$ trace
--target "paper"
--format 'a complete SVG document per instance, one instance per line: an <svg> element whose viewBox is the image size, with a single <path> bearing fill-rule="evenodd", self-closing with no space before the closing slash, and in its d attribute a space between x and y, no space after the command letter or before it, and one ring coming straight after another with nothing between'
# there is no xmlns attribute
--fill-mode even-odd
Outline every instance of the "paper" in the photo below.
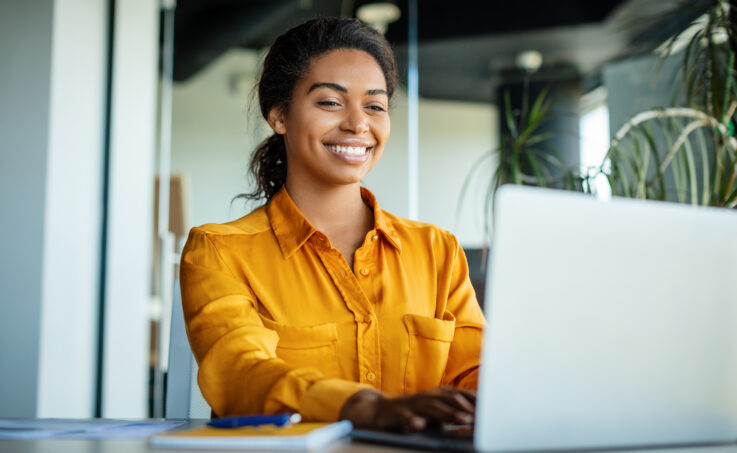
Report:
<svg viewBox="0 0 737 453"><path fill-rule="evenodd" d="M24 420L0 419L0 439L30 439L53 438L94 439L113 438L144 438L180 425L186 421L146 420L92 419L47 419L28 419Z"/></svg>

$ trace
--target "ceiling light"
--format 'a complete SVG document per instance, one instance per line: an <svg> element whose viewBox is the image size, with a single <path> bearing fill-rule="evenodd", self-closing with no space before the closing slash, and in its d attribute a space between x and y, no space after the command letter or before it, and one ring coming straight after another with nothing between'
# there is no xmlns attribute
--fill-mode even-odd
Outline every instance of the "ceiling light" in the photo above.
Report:
<svg viewBox="0 0 737 453"><path fill-rule="evenodd" d="M539 51L535 50L528 50L522 52L518 54L515 60L517 66L522 69L528 73L532 74L537 72L542 65L543 61L543 56Z"/></svg>
<svg viewBox="0 0 737 453"><path fill-rule="evenodd" d="M359 7L356 13L356 17L362 21L372 26L383 34L385 33L389 24L398 20L401 16L401 10L395 4L388 2L376 2L363 5Z"/></svg>

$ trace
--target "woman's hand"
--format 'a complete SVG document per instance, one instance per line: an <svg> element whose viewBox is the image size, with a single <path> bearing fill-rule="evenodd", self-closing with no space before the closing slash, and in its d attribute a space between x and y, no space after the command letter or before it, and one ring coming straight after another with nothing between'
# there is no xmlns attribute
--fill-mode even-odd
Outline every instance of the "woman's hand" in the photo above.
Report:
<svg viewBox="0 0 737 453"><path fill-rule="evenodd" d="M374 389L364 389L351 396L341 408L340 419L350 420L357 428L387 430L405 432L422 430L430 423L468 424L473 423L476 398L473 391L445 387L398 397L390 397Z"/></svg>

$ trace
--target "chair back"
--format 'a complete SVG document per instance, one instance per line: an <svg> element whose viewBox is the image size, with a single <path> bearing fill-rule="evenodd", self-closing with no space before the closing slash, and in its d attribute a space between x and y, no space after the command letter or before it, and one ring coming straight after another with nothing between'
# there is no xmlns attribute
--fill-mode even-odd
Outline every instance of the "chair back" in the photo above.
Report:
<svg viewBox="0 0 737 453"><path fill-rule="evenodd" d="M168 367L166 390L166 401L165 418L174 419L211 418L211 409L201 394L197 381L198 366L192 354L185 329L180 288L178 282L175 282L173 290L172 311Z"/></svg>

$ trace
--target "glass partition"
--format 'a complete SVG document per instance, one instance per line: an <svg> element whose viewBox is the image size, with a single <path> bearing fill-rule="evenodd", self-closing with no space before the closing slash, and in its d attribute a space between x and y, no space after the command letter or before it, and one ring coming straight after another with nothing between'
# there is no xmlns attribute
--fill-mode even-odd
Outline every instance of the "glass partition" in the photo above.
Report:
<svg viewBox="0 0 737 453"><path fill-rule="evenodd" d="M609 144L608 130L616 119L606 114L607 96L601 96L593 107L583 95L605 85L612 62L645 57L657 61L650 52L700 13L692 10L664 16L665 5L653 8L650 2L620 1L551 3L534 1L501 4L494 2L388 1L374 25L383 31L395 50L401 81L391 107L392 132L381 160L362 183L375 193L381 207L400 216L433 223L453 233L466 251L479 301L483 301L486 257L491 231L491 195L502 181L587 191L604 190L601 175L588 171L602 164ZM172 235L167 251L173 254L166 271L176 276L174 264L189 228L206 223L222 223L237 219L260 204L235 197L254 188L246 175L252 150L271 133L260 113L253 91L265 50L279 34L315 15L354 16L377 4L370 1L304 0L259 2L179 2L175 17L170 159L159 168L170 167L169 199L159 205L168 209ZM154 277L159 281L153 328L170 317L167 286L176 282L162 278L160 263ZM166 337L152 345L152 375L164 373ZM152 415L161 416L162 379L153 379ZM609 97L616 93L618 105L639 95L631 85L622 92L607 86Z"/></svg>

